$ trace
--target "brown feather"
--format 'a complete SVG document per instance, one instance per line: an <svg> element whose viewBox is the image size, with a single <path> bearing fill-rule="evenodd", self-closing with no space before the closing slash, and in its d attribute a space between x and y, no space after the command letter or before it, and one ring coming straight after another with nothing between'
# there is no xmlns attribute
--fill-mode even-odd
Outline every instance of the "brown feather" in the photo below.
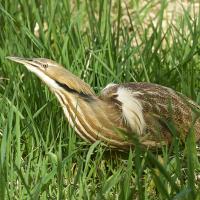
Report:
<svg viewBox="0 0 200 200"><path fill-rule="evenodd" d="M155 147L171 143L174 134L173 127L175 128L179 137L184 141L192 126L194 129L196 140L200 140L200 121L198 118L200 106L185 96L169 88L155 84L147 83L136 83L114 84L110 84L104 89L98 98L92 89L89 85L55 62L44 58L38 58L28 59L16 57L8 57L14 61L23 64L31 71L46 83L55 94L63 108L64 112L70 123L81 137L86 140L92 142L96 140L101 140L109 146L122 149L126 149L133 145L132 141L130 140L131 134L137 135L141 143L146 146Z"/></svg>
<svg viewBox="0 0 200 200"><path fill-rule="evenodd" d="M118 88L121 87L126 88L130 91L137 92L141 92L137 97L140 102L142 103L145 122L146 123L145 138L151 141L165 141L165 143L170 143L172 138L172 132L169 127L171 122L174 125L178 133L177 134L184 140L189 131L192 126L193 119L196 114L195 110L199 110L199 105L183 95L180 94L169 88L155 84L147 83L124 83L126 84L121 84L110 87L105 91L101 94L100 98L106 101L112 101L112 96L116 94ZM198 118L194 124L194 129L196 137L196 141L200 139L200 121Z"/></svg>

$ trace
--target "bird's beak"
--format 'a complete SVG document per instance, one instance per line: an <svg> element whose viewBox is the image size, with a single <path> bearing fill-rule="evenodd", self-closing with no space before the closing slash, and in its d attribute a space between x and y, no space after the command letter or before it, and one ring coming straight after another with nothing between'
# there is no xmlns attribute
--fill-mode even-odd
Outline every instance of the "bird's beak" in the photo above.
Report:
<svg viewBox="0 0 200 200"><path fill-rule="evenodd" d="M28 68L31 66L32 67L41 67L41 63L39 63L35 60L30 58L26 58L16 57L9 56L7 57L6 58L13 61L24 65Z"/></svg>
<svg viewBox="0 0 200 200"><path fill-rule="evenodd" d="M7 56L9 57L5 57L8 59L18 63L25 64L29 64L27 63L31 61L31 59L24 58L18 57Z"/></svg>
<svg viewBox="0 0 200 200"><path fill-rule="evenodd" d="M55 84L57 86L54 81L46 72L46 68L44 68L45 63L44 62L42 63L39 59L35 58L28 58L14 57L10 56L5 58L24 65L27 69L35 74L51 88L55 88Z"/></svg>

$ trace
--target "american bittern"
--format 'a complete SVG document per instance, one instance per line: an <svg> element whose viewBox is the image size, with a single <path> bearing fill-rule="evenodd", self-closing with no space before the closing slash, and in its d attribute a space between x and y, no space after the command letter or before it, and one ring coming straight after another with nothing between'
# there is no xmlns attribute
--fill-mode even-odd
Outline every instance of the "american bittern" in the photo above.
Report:
<svg viewBox="0 0 200 200"><path fill-rule="evenodd" d="M179 134L180 138L185 139L192 125L195 133L196 140L200 140L200 119L193 122L195 111L200 109L198 105L188 98L177 92L169 88L155 84L147 83L108 84L102 91L98 97L89 85L55 62L51 60L43 58L34 58L30 59L15 57L7 57L11 60L25 65L27 69L33 72L48 85L51 90L56 96L60 103L68 120L80 137L87 141L93 142L99 140L111 147L121 149L126 149L132 146L131 134L135 134L143 145L151 147L159 146L161 144L171 144L172 136L169 124L171 121Z"/></svg>

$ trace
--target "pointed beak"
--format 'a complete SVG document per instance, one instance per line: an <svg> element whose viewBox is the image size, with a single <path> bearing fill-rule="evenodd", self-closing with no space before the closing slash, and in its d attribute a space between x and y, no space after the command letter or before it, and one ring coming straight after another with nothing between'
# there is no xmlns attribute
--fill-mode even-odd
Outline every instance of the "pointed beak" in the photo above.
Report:
<svg viewBox="0 0 200 200"><path fill-rule="evenodd" d="M6 57L6 58L13 61L24 65L28 69L31 71L33 71L30 69L34 68L38 68L38 69L43 66L43 63L36 61L38 60L33 58L29 58L15 57L10 56Z"/></svg>
<svg viewBox="0 0 200 200"><path fill-rule="evenodd" d="M44 61L42 62L40 58L27 58L17 57L7 56L9 57L5 57L10 60L24 65L27 69L35 74L46 83L48 84L47 79L50 80L51 78L50 79L46 73L46 69L45 66L47 65Z"/></svg>
<svg viewBox="0 0 200 200"><path fill-rule="evenodd" d="M25 65L26 64L32 64L30 63L34 61L33 60L28 58L15 57L10 56L6 57L6 58L15 62L20 63Z"/></svg>

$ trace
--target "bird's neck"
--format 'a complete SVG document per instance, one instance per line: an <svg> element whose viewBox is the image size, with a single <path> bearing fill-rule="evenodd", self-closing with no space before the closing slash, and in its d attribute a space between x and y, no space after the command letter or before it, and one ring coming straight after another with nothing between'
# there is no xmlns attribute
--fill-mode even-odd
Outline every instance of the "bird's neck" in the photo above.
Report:
<svg viewBox="0 0 200 200"><path fill-rule="evenodd" d="M59 92L56 92L56 95L59 101L63 108L65 114L69 122L78 134L82 138L87 141L94 142L97 140L101 140L114 146L124 145L124 138L117 132L117 128L121 127L117 123L117 119L115 119L116 114L112 107L108 104L101 100L95 95L83 95L71 94L67 92L63 93Z"/></svg>

